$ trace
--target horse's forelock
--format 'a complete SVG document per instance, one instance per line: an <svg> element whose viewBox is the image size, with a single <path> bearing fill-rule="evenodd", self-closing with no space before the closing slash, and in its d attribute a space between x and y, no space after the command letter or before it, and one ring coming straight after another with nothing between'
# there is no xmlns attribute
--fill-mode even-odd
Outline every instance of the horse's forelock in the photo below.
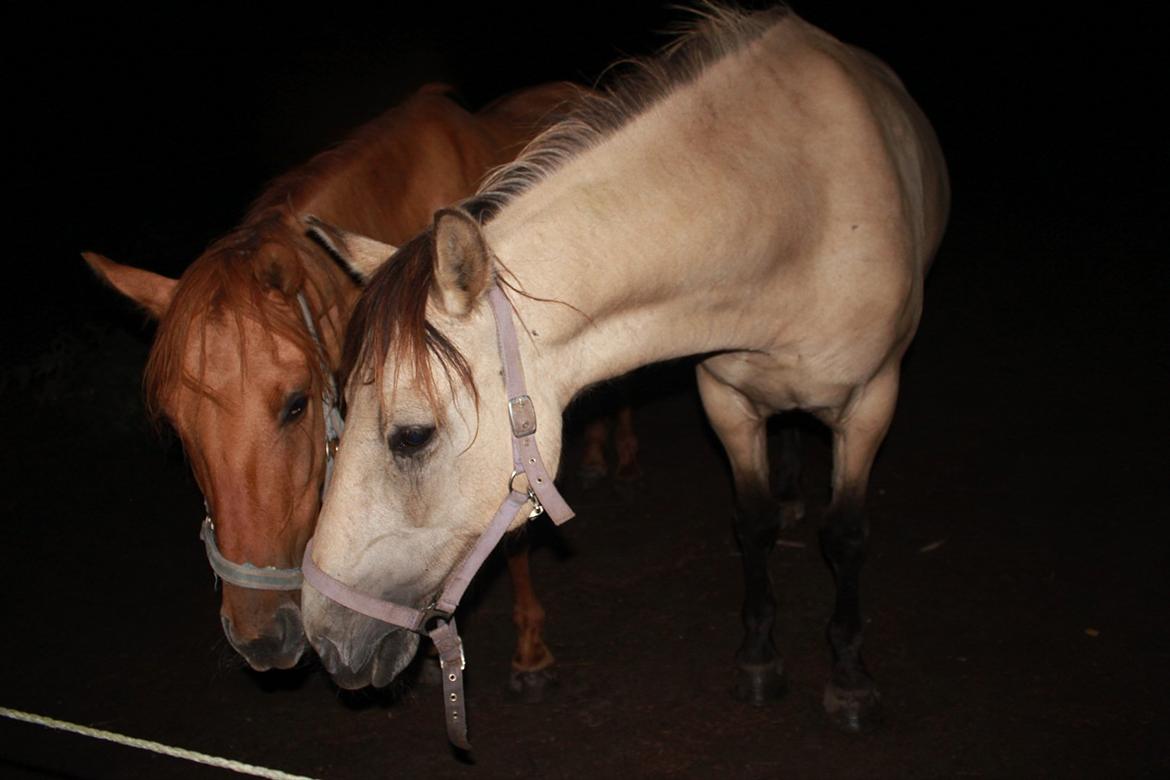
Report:
<svg viewBox="0 0 1170 780"><path fill-rule="evenodd" d="M218 323L233 319L236 325L241 373L247 373L248 346L244 335L244 319L255 319L266 334L289 340L307 356L314 393L319 394L326 382L315 344L305 326L295 295L302 291L319 302L327 297L321 286L327 281L307 272L301 253L309 251L299 240L289 239L275 247L280 259L274 263L271 253L275 242L269 236L262 243L255 235L241 231L217 242L187 269L180 280L171 304L159 324L144 375L144 388L148 413L157 425L163 421L166 399L180 388L191 389L199 401L223 402L204 381L202 374L208 362L204 354L196 367L187 366L187 355L195 343L205 354L208 329ZM276 305L282 299L286 306Z"/></svg>
<svg viewBox="0 0 1170 780"><path fill-rule="evenodd" d="M366 381L367 372L372 373L381 397L387 362L393 366L395 385L402 367L410 367L424 397L437 418L442 418L442 409L432 356L449 383L461 382L478 401L478 394L469 365L461 352L426 319L426 308L434 280L434 251L432 234L429 229L406 244L371 277L353 312L347 332L341 374L348 381Z"/></svg>

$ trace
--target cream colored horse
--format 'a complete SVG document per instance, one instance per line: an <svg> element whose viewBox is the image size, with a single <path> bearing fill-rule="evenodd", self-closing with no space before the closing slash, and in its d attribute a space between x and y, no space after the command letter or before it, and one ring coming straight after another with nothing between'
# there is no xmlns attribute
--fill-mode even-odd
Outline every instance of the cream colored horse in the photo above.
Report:
<svg viewBox="0 0 1170 780"><path fill-rule="evenodd" d="M783 11L748 15L715 9L637 78L544 135L462 209L439 211L431 230L406 245L374 276L351 321L348 420L335 479L320 516L313 556L322 571L362 592L421 608L429 604L453 566L484 529L509 486L511 430L500 378L501 360L486 292L501 282L521 324L520 353L538 423L536 439L550 470L560 459L562 411L581 389L647 364L687 355L706 355L697 371L703 406L729 457L737 494L736 531L743 550L746 582L745 637L737 656L739 696L756 703L783 691L783 668L771 637L775 609L766 562L780 526L780 512L769 491L765 420L778 411L800 408L818 416L834 433L833 495L822 540L838 586L829 632L835 662L824 700L828 713L845 728L859 730L876 713L879 694L862 664L858 580L867 533L863 509L869 470L895 410L900 361L919 324L925 274L943 232L949 197L943 158L927 120L886 65ZM418 637L343 608L305 585L305 631L331 671L351 684L390 681L414 654ZM393 250L340 234L341 251L375 260Z"/></svg>

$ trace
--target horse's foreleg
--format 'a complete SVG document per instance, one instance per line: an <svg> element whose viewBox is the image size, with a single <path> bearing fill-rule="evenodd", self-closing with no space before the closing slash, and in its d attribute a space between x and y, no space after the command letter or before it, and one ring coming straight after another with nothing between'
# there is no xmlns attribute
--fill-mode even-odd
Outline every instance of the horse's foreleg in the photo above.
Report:
<svg viewBox="0 0 1170 780"><path fill-rule="evenodd" d="M697 371L699 389L705 411L730 460L735 486L735 531L741 550L745 579L745 601L743 613L745 636L736 656L737 672L734 693L737 698L757 704L779 697L785 690L783 666L772 639L776 607L768 567L768 557L776 541L780 525L779 507L769 492L766 438L766 415L738 390L722 382L701 365Z"/></svg>
<svg viewBox="0 0 1170 780"><path fill-rule="evenodd" d="M530 574L526 534L519 534L517 538L509 540L507 559L514 595L513 621L517 631L517 647L513 657L510 684L511 689L522 696L525 701L532 703L541 701L548 685L556 679L552 668L555 660L543 638L542 633L545 620L545 612L533 589Z"/></svg>
<svg viewBox="0 0 1170 780"><path fill-rule="evenodd" d="M641 477L642 471L637 458L638 450L638 440L634 430L632 406L628 402L619 408L615 418L614 441L618 463L616 471L616 476L619 481L628 482L634 481Z"/></svg>
<svg viewBox="0 0 1170 780"><path fill-rule="evenodd" d="M873 460L892 418L898 390L898 370L896 364L884 371L855 393L850 402L835 418L826 420L834 434L833 496L821 535L823 551L834 575L837 590L834 610L828 629L834 660L832 675L825 688L824 707L835 724L849 731L861 731L875 724L879 714L879 694L861 659L863 625L860 611L859 580L868 534L865 500L868 479Z"/></svg>
<svg viewBox="0 0 1170 780"><path fill-rule="evenodd" d="M584 435L584 450L578 472L578 477L583 489L588 490L596 486L604 480L608 471L605 454L605 448L608 437L608 420L603 416L599 416L588 423L585 428Z"/></svg>

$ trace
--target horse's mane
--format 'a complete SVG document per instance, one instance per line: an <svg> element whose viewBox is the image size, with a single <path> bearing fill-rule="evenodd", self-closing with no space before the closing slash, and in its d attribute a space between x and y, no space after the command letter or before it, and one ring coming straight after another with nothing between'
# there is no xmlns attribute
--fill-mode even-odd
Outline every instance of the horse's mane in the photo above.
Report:
<svg viewBox="0 0 1170 780"><path fill-rule="evenodd" d="M680 87L693 81L711 64L739 50L789 14L787 6L780 5L766 11L749 13L731 6L703 2L693 8L683 8L694 17L674 28L675 36L655 57L620 61L613 67L624 69L625 73L594 92L582 94L567 118L555 124L534 139L515 161L499 168L486 180L466 208L485 222L490 220L501 208L558 170L575 157L605 140Z"/></svg>
<svg viewBox="0 0 1170 780"><path fill-rule="evenodd" d="M304 322L296 296L303 291L311 303L337 299L337 280L320 266L329 261L320 249L301 233L294 218L285 208L269 206L253 210L243 224L212 244L181 276L170 305L160 322L145 370L144 385L148 411L155 420L160 418L166 396L182 385L215 402L222 402L203 381L202 370L207 364L207 330L215 323L232 317L237 324L241 373L247 373L247 353L243 325L245 318L258 321L266 333L289 340L308 357L314 394L320 394L327 380L317 354L317 348ZM193 340L197 338L202 357L196 364L199 374L186 365L185 358Z"/></svg>
<svg viewBox="0 0 1170 780"><path fill-rule="evenodd" d="M207 327L221 317L234 317L240 326L244 317L257 319L267 332L291 341L308 356L313 386L318 393L326 379L295 299L298 292L305 291L311 303L337 299L338 289L325 289L337 284L320 266L331 262L317 245L305 237L296 215L335 181L344 181L353 164L360 164L367 150L381 142L403 121L401 108L394 108L358 128L343 142L270 182L248 211L242 224L215 242L182 274L169 308L160 322L144 375L144 385L148 411L156 421L161 417L164 396L181 384L214 401L218 401L200 377L184 369L184 358L192 338L199 338L205 351ZM445 85L426 85L416 94L439 95L449 90ZM240 327L241 372L247 371L246 351ZM287 305L282 309L276 302L282 297ZM206 365L206 351L200 364Z"/></svg>
<svg viewBox="0 0 1170 780"><path fill-rule="evenodd" d="M627 61L629 72L596 94L582 94L564 118L535 138L515 161L496 170L463 207L482 222L490 221L503 207L565 165L571 159L602 142L679 87L696 79L708 66L754 40L789 13L785 6L754 13L704 2L691 10L695 17L676 31L678 36L651 59ZM402 365L410 365L426 398L437 415L441 411L430 359L435 358L449 380L457 377L475 393L470 369L463 355L425 319L426 302L433 282L434 247L430 229L404 246L374 274L357 304L348 329L341 377L350 377L353 371L369 365L377 382L381 383L386 361L394 360L396 375Z"/></svg>

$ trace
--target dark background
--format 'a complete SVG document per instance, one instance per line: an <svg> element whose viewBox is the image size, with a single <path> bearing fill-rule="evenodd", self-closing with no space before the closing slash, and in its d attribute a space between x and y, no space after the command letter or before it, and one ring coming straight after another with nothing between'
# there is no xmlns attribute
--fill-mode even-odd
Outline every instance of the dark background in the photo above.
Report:
<svg viewBox="0 0 1170 780"><path fill-rule="evenodd" d="M324 148L428 80L450 82L472 107L524 85L556 79L595 82L606 66L623 55L646 55L668 38L661 34L681 15L655 2L602 2L585 5L522 2L370 8L342 4L309 13L277 5L125 13L93 4L71 12L10 10L6 30L9 270L23 279L4 347L5 362L23 362L39 352L47 321L117 318L125 310L97 290L76 253L85 249L176 276L211 240L236 223L266 181ZM956 219L985 212L1044 234L1054 217L1122 239L1155 229L1147 219L1166 189L1157 172L1165 157L1152 108L1160 77L1150 19L1123 7L1088 11L1055 4L845 3L807 2L796 7L808 20L881 56L896 69L937 126L954 180ZM1120 250L1112 262L1143 263ZM1068 269L1053 268L1053 284L1062 284Z"/></svg>
<svg viewBox="0 0 1170 780"><path fill-rule="evenodd" d="M801 16L889 61L935 124L950 166L955 200L949 233L928 285L924 328L908 359L899 416L875 471L870 655L892 710L886 733L851 742L826 732L814 717L826 650L820 641L828 579L815 555L780 566L789 660L802 687L770 714L744 713L727 702L720 677L737 639L738 572L720 563L721 584L657 607L685 626L712 606L724 627L667 653L687 671L677 680L662 670L661 646L641 636L646 620L613 626L615 599L633 619L661 596L663 576L702 581L704 550L730 548L725 470L696 411L685 371L664 371L640 414L648 486L641 498L576 497L582 516L534 565L545 578L553 646L567 670L560 700L540 711L507 702L490 677L507 667L507 586L485 585L481 618L464 633L486 656L471 706L487 757L474 769L485 776L613 774L860 776L1142 775L1164 771L1168 682L1166 485L1167 297L1163 46L1147 13L1117 5L808 2L795 4ZM6 283L0 338L0 421L9 445L3 451L4 612L0 703L311 773L353 777L386 770L468 773L446 757L432 691L393 705L378 697L339 700L317 674L262 678L236 669L217 638L216 602L196 539L198 496L176 445L144 423L138 382L153 331L142 316L94 279L77 254L84 249L174 276L240 218L264 184L431 79L451 83L472 107L513 89L557 78L593 82L615 58L652 53L679 14L658 3L357 6L334 4L309 11L285 5L142 11L37 7L4 10ZM0 775L69 777L200 776L199 770L0 723ZM679 534L656 518L710 514L703 530ZM824 471L825 449L812 443L811 460ZM962 672L938 666L941 658L962 658ZM929 563L918 550L946 538ZM815 517L799 537L815 547Z"/></svg>

